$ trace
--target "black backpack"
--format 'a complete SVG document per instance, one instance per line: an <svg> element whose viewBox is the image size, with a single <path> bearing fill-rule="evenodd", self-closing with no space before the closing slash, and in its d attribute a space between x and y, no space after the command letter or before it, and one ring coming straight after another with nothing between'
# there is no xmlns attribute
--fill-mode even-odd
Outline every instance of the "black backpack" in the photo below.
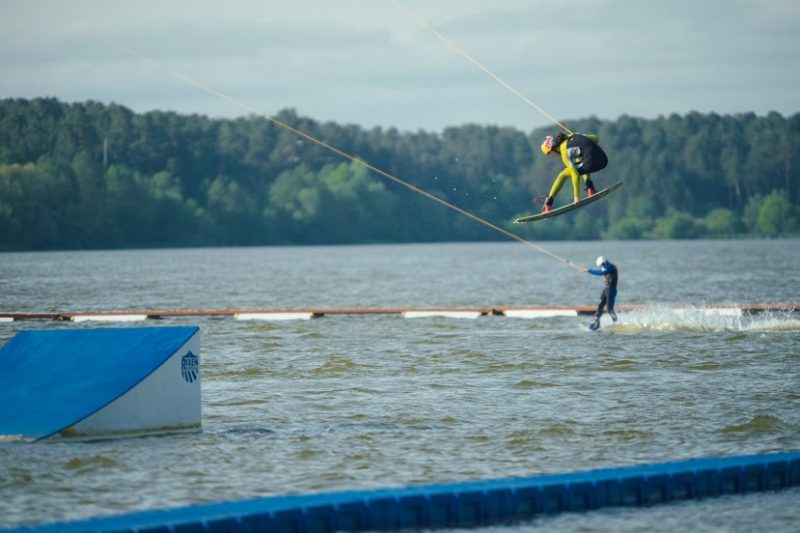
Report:
<svg viewBox="0 0 800 533"><path fill-rule="evenodd" d="M603 169L608 165L608 160L607 156L600 146L582 134L576 133L567 138L567 154L569 159L575 166L581 174L589 174Z"/></svg>

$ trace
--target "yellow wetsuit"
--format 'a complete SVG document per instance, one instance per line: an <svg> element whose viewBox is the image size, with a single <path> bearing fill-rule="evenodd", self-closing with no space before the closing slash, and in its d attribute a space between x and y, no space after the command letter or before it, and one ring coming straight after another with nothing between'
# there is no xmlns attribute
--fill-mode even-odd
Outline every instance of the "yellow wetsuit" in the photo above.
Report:
<svg viewBox="0 0 800 533"><path fill-rule="evenodd" d="M568 152L567 143L570 137L566 137L557 147L561 157L562 161L566 168L559 173L552 185L549 195L550 198L555 198L562 187L565 180L571 177L572 181L574 197L580 197L580 176L586 183L590 178L590 174L584 174L581 175L575 165L579 160L571 160ZM594 134L582 134L594 143L598 143L598 136Z"/></svg>

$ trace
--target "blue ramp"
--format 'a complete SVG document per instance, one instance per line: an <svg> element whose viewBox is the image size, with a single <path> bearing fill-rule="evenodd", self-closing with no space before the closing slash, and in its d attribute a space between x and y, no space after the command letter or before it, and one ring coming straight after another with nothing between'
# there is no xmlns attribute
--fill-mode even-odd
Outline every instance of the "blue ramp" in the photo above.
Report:
<svg viewBox="0 0 800 533"><path fill-rule="evenodd" d="M121 328L21 331L0 349L0 435L14 435L31 440L38 440L55 434L91 416L142 382L170 358L198 332L199 327Z"/></svg>

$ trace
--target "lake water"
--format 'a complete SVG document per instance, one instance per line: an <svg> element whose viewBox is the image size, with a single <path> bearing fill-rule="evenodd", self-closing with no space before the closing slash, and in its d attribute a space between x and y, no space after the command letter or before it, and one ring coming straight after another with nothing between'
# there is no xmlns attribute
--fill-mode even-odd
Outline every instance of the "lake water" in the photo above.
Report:
<svg viewBox="0 0 800 533"><path fill-rule="evenodd" d="M685 459L800 449L800 314L772 313L738 318L699 311L675 312L672 305L800 302L800 240L773 241L595 242L543 244L548 250L587 266L601 253L620 267L619 305L645 305L644 310L621 314L621 322L594 333L585 329L586 318L517 319L489 316L471 320L439 318L404 319L394 315L330 315L311 321L251 322L225 317L170 318L137 325L199 325L202 337L203 433L90 442L0 443L0 527L267 495L465 481ZM21 253L0 254L0 311L40 312L157 309L317 307L595 305L603 282L518 243L448 244ZM800 527L800 490L796 490L637 509L617 509L547 518L497 532L525 529L656 530L697 529L797 531ZM101 325L40 321L0 323L0 345L22 329L105 327Z"/></svg>

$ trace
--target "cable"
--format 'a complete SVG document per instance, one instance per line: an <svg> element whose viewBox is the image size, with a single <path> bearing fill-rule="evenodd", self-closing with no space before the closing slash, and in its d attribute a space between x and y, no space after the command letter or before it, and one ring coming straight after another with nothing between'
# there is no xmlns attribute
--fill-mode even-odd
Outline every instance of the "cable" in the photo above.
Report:
<svg viewBox="0 0 800 533"><path fill-rule="evenodd" d="M399 0L390 0L394 6L449 47L454 50L486 74L499 83L513 94L521 99L528 105L543 115L554 124L560 127L569 134L574 134L570 129L524 95L504 80L495 74L450 40L432 27L423 19L414 13Z"/></svg>

